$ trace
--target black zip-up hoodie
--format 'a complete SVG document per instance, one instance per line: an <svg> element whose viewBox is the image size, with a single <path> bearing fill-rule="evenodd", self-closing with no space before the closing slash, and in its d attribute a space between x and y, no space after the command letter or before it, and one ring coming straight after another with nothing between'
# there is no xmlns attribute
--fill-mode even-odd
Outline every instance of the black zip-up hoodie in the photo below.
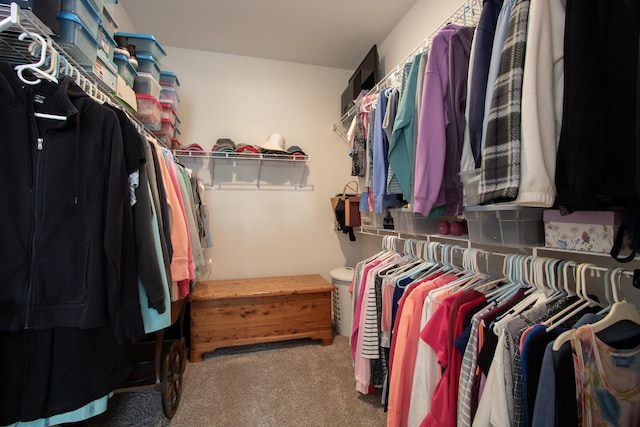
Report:
<svg viewBox="0 0 640 427"><path fill-rule="evenodd" d="M122 254L134 254L131 221L131 211L128 201L128 185L120 126L115 113L91 99L67 76L57 84L45 81L33 86L22 83L11 65L0 61L0 142L3 154L0 160L0 317L0 331L62 327L94 328L110 322L119 340L143 333L136 274L129 266L133 264ZM68 117L63 121L35 118L34 111Z"/></svg>

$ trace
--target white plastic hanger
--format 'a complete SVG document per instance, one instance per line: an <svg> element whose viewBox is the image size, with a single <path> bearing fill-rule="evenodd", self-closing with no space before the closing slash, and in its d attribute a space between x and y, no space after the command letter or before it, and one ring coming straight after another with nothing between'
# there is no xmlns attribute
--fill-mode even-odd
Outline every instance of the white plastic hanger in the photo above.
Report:
<svg viewBox="0 0 640 427"><path fill-rule="evenodd" d="M42 81L40 77L53 82L57 83L57 78L41 69L45 65L48 51L49 51L47 41L39 34L25 31L18 36L19 40L23 41L28 37L34 40L29 49L32 53L36 51L38 44L40 48L39 57L37 63L21 64L14 67L21 81L26 84L33 85L39 84ZM30 80L23 75L25 71L31 72L36 79L34 80Z"/></svg>
<svg viewBox="0 0 640 427"><path fill-rule="evenodd" d="M637 307L634 304L619 298L618 291L619 282L622 271L618 273L618 279L615 278L615 274L612 274L610 279L612 283L612 290L614 301L608 314L602 319L590 325L592 331L596 334L622 321L630 321L640 326L640 314ZM574 330L568 330L559 335L554 342L553 347L553 351L558 351L564 343L572 339Z"/></svg>
<svg viewBox="0 0 640 427"><path fill-rule="evenodd" d="M602 306L604 305L592 299L589 295L586 288L586 271L590 269L594 265L587 263L583 263L578 266L577 276L578 280L576 287L577 292L580 299L570 306L561 311L554 319L550 321L546 330L548 332L552 330L580 312L589 307Z"/></svg>

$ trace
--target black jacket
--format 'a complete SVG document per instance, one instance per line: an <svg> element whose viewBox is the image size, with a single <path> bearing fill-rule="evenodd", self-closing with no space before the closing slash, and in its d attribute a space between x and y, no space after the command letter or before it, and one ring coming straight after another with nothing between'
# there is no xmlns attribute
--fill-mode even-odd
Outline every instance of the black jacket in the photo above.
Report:
<svg viewBox="0 0 640 427"><path fill-rule="evenodd" d="M110 321L115 334L120 339L143 333L137 284L137 273L121 261L124 254L134 254L128 184L120 126L114 112L91 99L67 76L58 84L44 81L34 86L22 84L10 64L0 63L0 135L3 152L0 168L0 286L0 331L62 327L96 328ZM68 120L35 119L33 111L66 116Z"/></svg>

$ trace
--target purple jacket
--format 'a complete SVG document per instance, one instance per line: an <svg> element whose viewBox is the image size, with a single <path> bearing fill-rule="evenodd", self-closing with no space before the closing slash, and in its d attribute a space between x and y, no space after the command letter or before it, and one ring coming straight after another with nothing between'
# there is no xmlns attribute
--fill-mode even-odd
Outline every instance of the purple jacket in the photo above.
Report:
<svg viewBox="0 0 640 427"><path fill-rule="evenodd" d="M432 42L425 71L422 101L419 122L415 161L414 204L413 211L426 216L430 213L432 207L442 205L445 201L443 183L446 147L446 128L448 124L448 62L449 40L459 27L452 24L445 27L435 36Z"/></svg>

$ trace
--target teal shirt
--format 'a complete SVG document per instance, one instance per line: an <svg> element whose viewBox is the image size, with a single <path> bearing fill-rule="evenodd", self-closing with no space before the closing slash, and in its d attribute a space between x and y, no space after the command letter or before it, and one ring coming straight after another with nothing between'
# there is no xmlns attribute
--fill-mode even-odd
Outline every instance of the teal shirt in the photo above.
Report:
<svg viewBox="0 0 640 427"><path fill-rule="evenodd" d="M409 73L405 82L403 82L403 90L401 94L391 136L389 143L388 163L393 170L404 196L405 200L411 200L412 192L413 173L415 154L414 142L415 136L415 101L418 78L418 71L421 57L424 53L419 53L414 56Z"/></svg>

